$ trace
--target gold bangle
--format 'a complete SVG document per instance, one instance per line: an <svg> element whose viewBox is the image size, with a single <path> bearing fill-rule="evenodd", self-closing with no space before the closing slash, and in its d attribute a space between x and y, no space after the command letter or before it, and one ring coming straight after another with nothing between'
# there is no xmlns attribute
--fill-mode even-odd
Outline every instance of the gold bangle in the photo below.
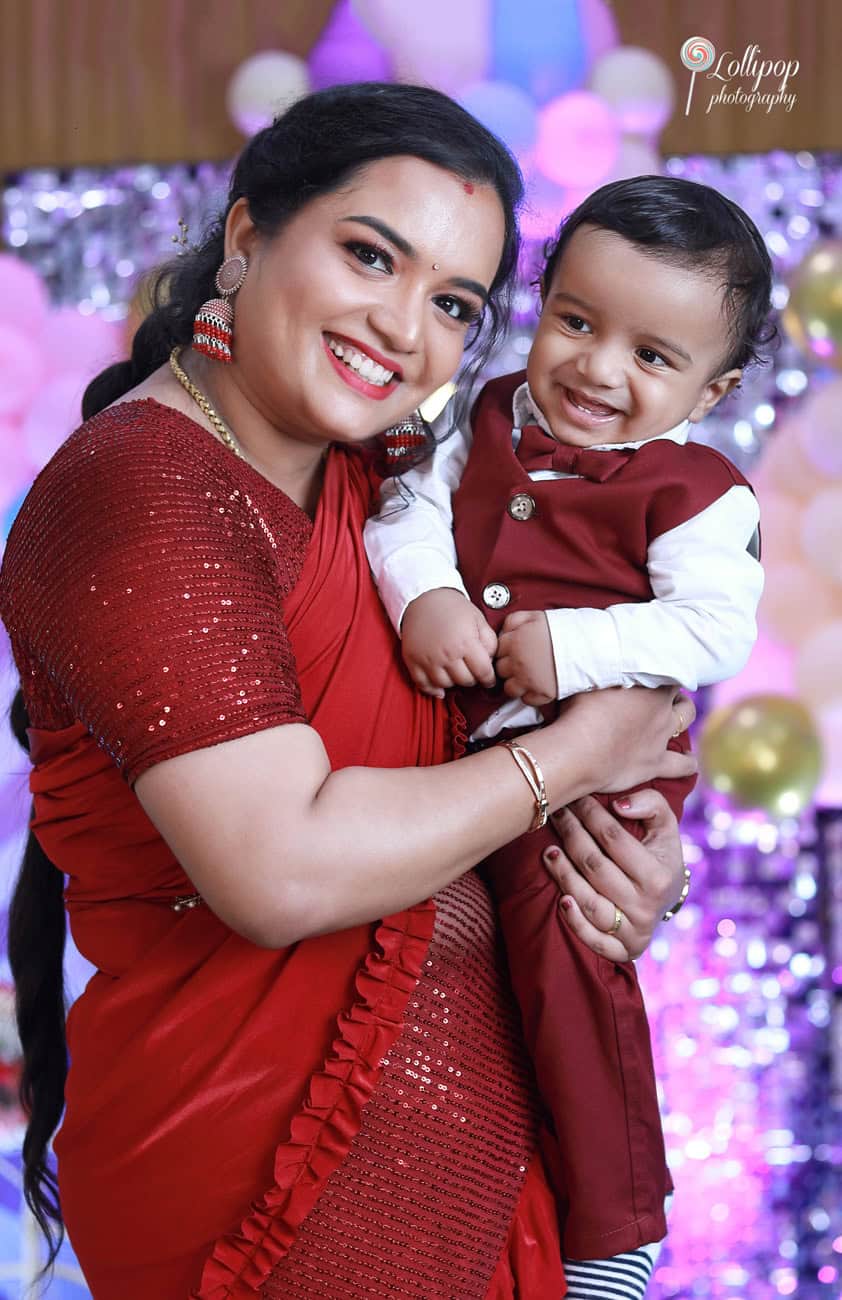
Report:
<svg viewBox="0 0 842 1300"><path fill-rule="evenodd" d="M689 868L684 867L684 881L682 889L678 899L674 905L664 913L662 919L665 921L672 919L684 904L689 894L691 879L691 874Z"/></svg>
<svg viewBox="0 0 842 1300"><path fill-rule="evenodd" d="M535 804L535 815L529 831L539 830L547 824L549 808L544 777L539 763L530 751L515 741L505 741L502 746L508 749L530 788Z"/></svg>

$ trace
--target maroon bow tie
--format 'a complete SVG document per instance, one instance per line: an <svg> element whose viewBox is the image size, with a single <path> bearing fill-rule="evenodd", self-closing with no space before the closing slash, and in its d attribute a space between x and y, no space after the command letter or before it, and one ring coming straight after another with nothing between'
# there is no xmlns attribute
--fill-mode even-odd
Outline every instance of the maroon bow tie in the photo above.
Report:
<svg viewBox="0 0 842 1300"><path fill-rule="evenodd" d="M550 470L583 477L598 482L607 480L623 467L634 454L634 449L612 450L595 450L561 444L537 425L525 425L515 453L527 471Z"/></svg>

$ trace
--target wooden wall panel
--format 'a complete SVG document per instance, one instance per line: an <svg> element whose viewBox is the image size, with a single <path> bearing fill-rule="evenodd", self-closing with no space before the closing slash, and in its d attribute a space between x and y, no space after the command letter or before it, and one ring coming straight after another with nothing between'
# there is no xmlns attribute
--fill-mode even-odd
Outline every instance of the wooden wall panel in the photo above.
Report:
<svg viewBox="0 0 842 1300"><path fill-rule="evenodd" d="M0 0L0 175L27 167L229 158L242 142L227 118L223 94L229 76L244 58L262 48L282 48L304 55L314 44L333 7L333 0ZM723 153L785 149L842 149L842 82L837 65L842 43L842 0L612 0L624 42L643 45L660 54L675 72L680 105L662 140L666 151ZM709 93L699 76L690 117L682 115L689 77L678 56L682 42L690 35L707 36L719 50L743 51L747 45L759 44L764 55L800 59L801 69L792 84L798 99L792 113L728 106L704 113ZM411 22L412 4L407 0L407 22Z"/></svg>

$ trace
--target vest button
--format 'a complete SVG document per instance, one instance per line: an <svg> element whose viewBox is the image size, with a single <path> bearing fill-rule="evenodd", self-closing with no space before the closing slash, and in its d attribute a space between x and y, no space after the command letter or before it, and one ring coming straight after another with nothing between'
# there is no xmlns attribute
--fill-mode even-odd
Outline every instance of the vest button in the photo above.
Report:
<svg viewBox="0 0 842 1300"><path fill-rule="evenodd" d="M508 504L508 511L511 517L518 521L528 521L536 511L536 503L533 497L526 493L519 493L512 497Z"/></svg>
<svg viewBox="0 0 842 1300"><path fill-rule="evenodd" d="M491 609L501 609L505 607L510 603L511 597L511 593L508 587L502 583L490 583L484 587L482 594L483 603Z"/></svg>

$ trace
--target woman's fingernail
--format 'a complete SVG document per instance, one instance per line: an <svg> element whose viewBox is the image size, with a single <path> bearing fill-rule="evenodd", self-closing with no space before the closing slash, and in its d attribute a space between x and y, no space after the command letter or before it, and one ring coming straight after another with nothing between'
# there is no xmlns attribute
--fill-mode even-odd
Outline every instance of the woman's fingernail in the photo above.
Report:
<svg viewBox="0 0 842 1300"><path fill-rule="evenodd" d="M615 806L622 809L627 810L631 807L631 798L622 798L615 801Z"/></svg>
<svg viewBox="0 0 842 1300"><path fill-rule="evenodd" d="M559 848L554 846L547 849L544 856L549 860L553 862L560 858L561 852Z"/></svg>
<svg viewBox="0 0 842 1300"><path fill-rule="evenodd" d="M560 900L560 905L565 912L569 911L572 906L572 899L565 897Z"/></svg>

